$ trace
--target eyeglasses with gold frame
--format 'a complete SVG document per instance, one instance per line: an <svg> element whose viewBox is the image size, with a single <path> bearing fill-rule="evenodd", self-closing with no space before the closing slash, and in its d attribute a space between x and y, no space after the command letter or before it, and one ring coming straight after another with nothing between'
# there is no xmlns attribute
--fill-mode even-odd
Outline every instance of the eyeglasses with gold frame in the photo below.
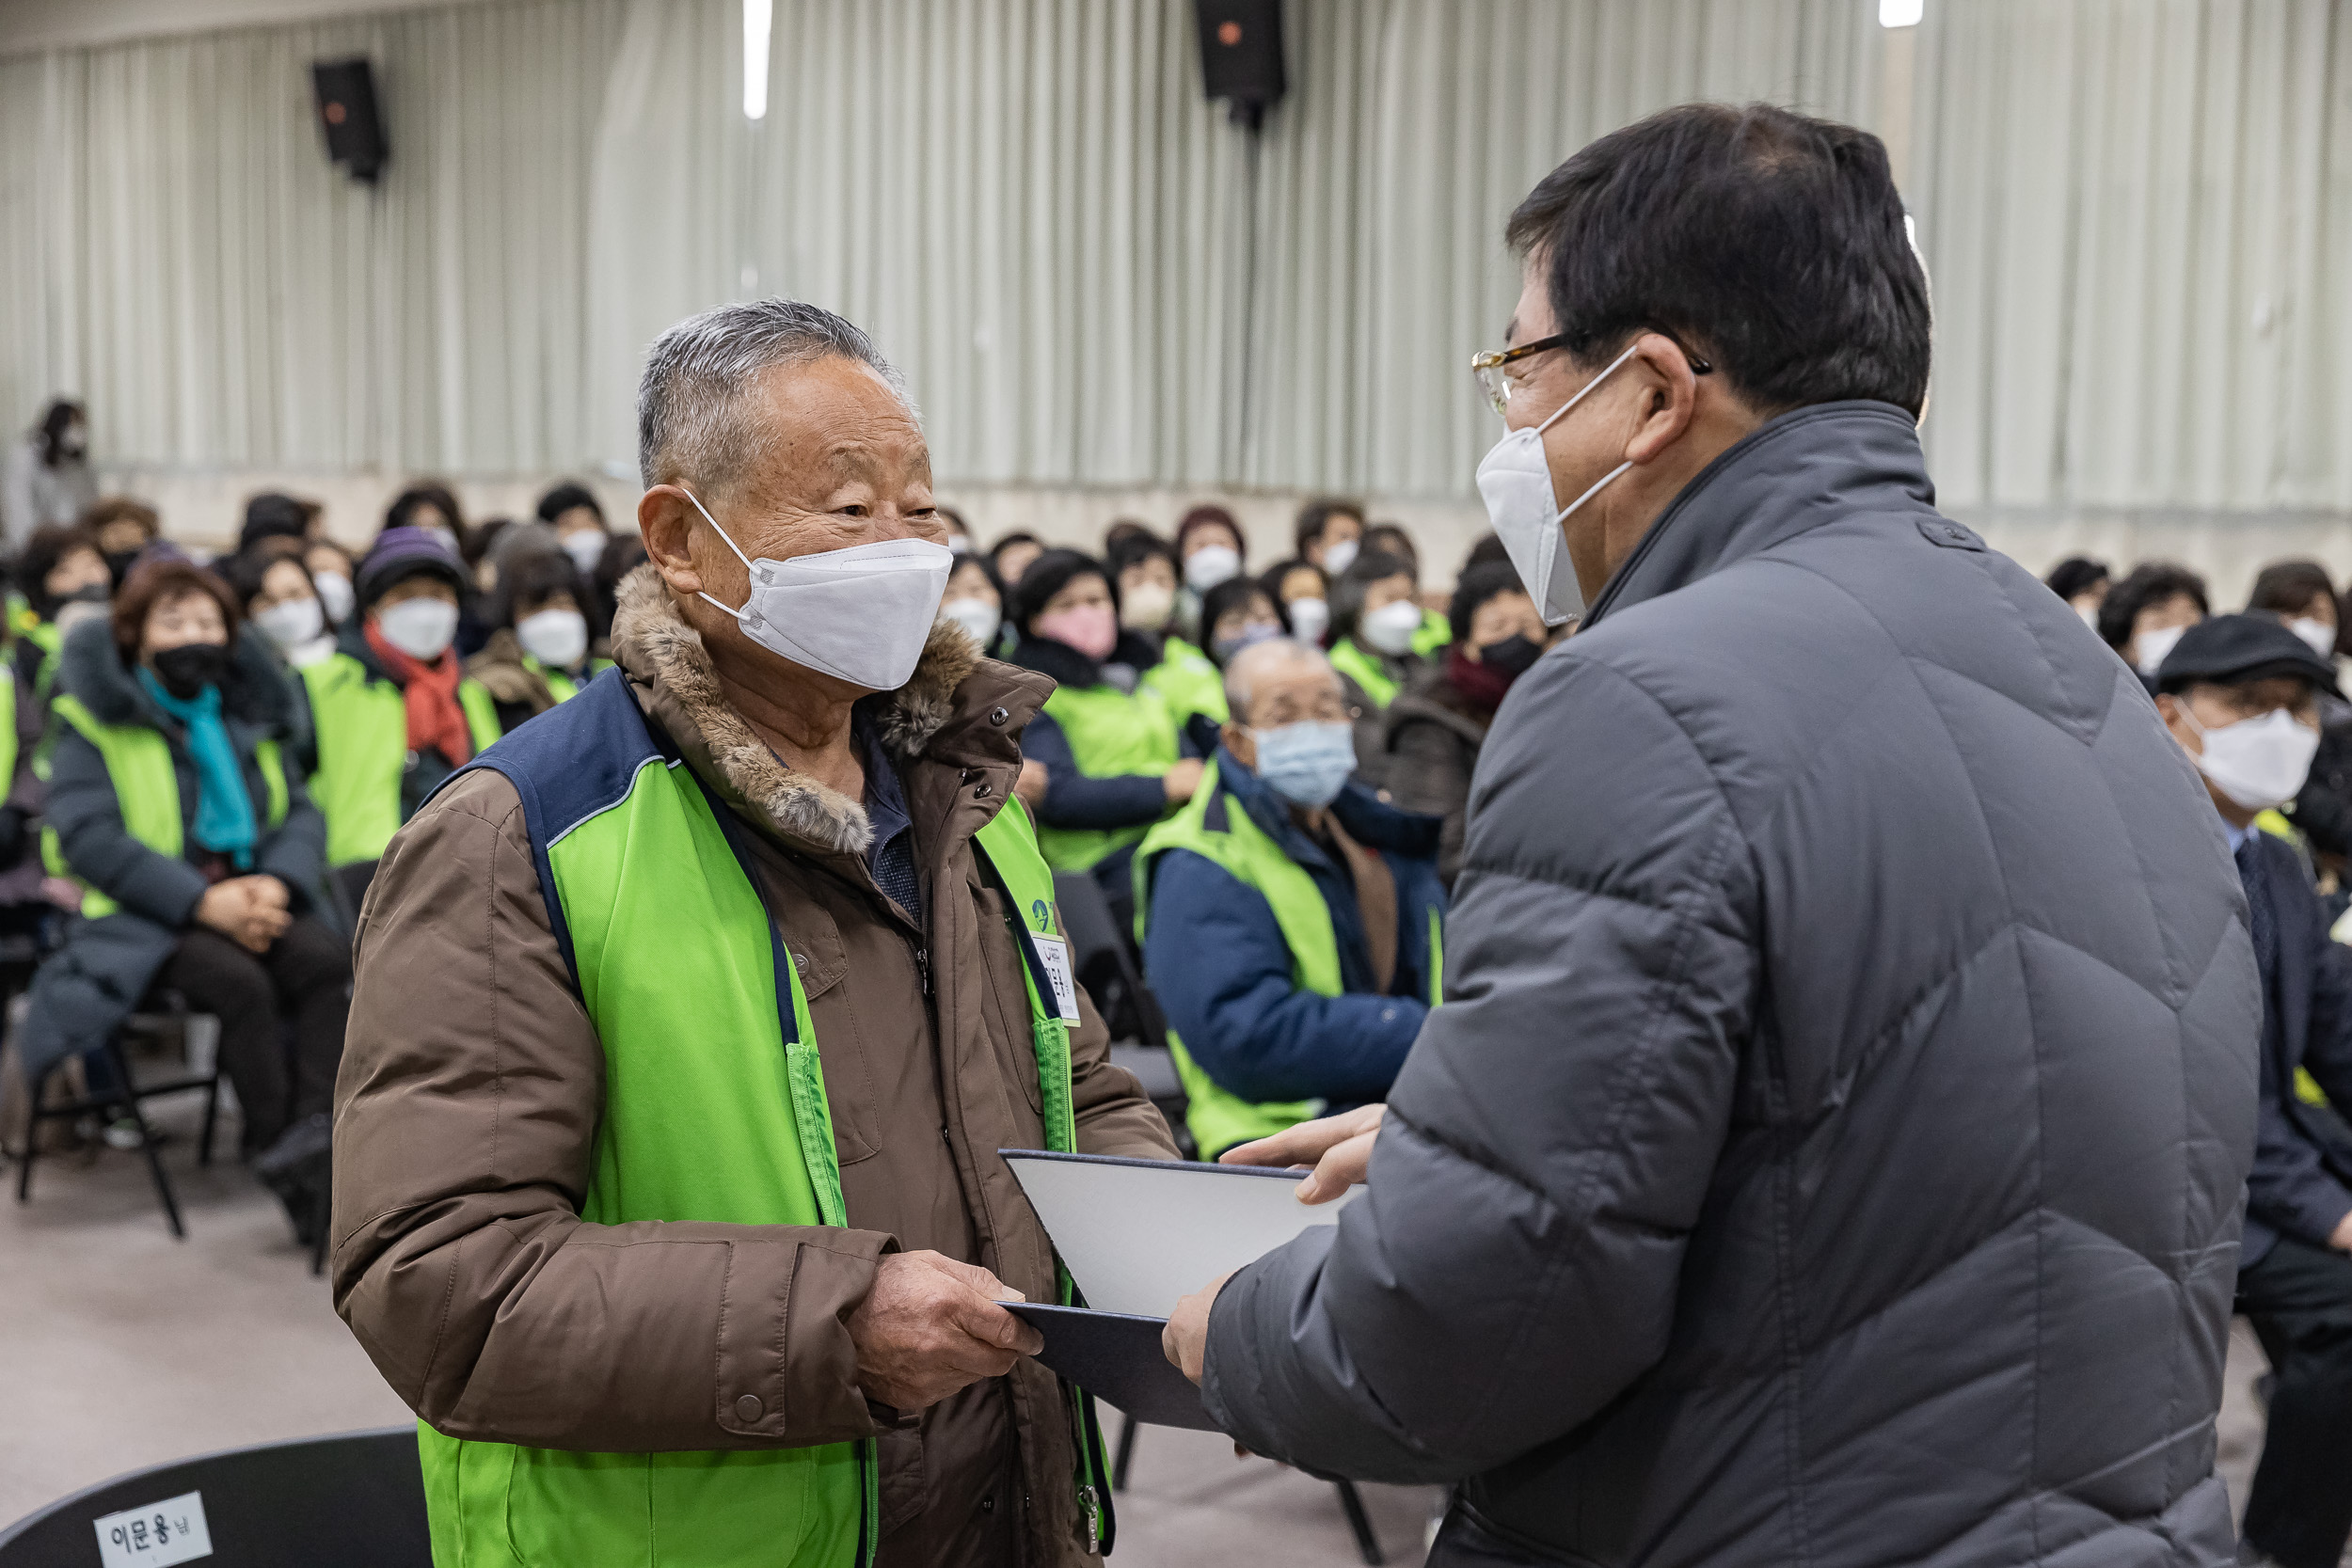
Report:
<svg viewBox="0 0 2352 1568"><path fill-rule="evenodd" d="M1484 351L1473 356L1471 366L1473 376L1498 416L1507 418L1507 406L1513 391L1513 383L1503 368L1518 360L1569 344L1566 333L1554 335L1502 350ZM1695 376L1712 372L1711 362L1692 353L1670 333L1658 328L1649 328L1680 347Z"/></svg>

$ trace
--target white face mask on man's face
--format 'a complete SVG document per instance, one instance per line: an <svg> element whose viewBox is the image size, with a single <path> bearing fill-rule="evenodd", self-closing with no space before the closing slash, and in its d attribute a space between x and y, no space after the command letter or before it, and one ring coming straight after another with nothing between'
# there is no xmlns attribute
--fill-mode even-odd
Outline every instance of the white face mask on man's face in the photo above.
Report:
<svg viewBox="0 0 2352 1568"><path fill-rule="evenodd" d="M912 676L930 636L955 558L947 547L918 539L886 540L781 560L747 558L691 492L684 493L751 575L745 606L731 608L704 592L698 596L736 618L747 638L783 659L872 691L896 690Z"/></svg>
<svg viewBox="0 0 2352 1568"><path fill-rule="evenodd" d="M1476 480L1493 527L1547 626L1558 626L1583 614L1582 590L1565 546L1563 523L1593 497L1633 466L1629 460L1619 464L1565 507L1558 506L1542 435L1629 359L1639 345L1638 339L1541 423L1509 431L1479 464Z"/></svg>
<svg viewBox="0 0 2352 1568"><path fill-rule="evenodd" d="M2201 740L2203 752L2192 754L2193 763L2223 794L2245 810L2257 813L2281 805L2298 795L2308 776L2320 739L2317 728L2300 722L2285 708L2276 708L2261 715L2209 728L2201 724L2182 696L2179 710Z"/></svg>

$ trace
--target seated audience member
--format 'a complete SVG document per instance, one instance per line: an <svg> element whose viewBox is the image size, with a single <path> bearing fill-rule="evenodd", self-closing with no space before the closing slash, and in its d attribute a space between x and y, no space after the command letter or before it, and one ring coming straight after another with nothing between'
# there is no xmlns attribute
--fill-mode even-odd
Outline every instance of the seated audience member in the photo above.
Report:
<svg viewBox="0 0 2352 1568"><path fill-rule="evenodd" d="M72 528L97 498L96 477L88 462L89 420L82 404L68 398L52 399L23 442L10 451L0 479L0 529L11 548L21 546L40 528Z"/></svg>
<svg viewBox="0 0 2352 1568"><path fill-rule="evenodd" d="M286 540L299 545L309 542L313 508L298 499L279 492L264 492L249 497L246 504L236 549L240 556L250 552L264 540Z"/></svg>
<svg viewBox="0 0 2352 1568"><path fill-rule="evenodd" d="M2340 694L2331 663L2268 615L2220 615L2186 630L2159 671L2158 712L2202 778L2238 864L2264 996L2256 1135L2237 1275L2237 1309L2251 1320L2274 1371L2265 1446L2246 1506L2239 1561L2330 1568L2342 1559L2352 1526L2352 1136L2338 1117L2296 1091L2301 1073L2336 1107L2352 1107L2352 957L2329 940L2319 902L2291 847L2255 827L2255 818L2296 794L2318 742L2317 694Z"/></svg>
<svg viewBox="0 0 2352 1568"><path fill-rule="evenodd" d="M1051 676L1058 685L1023 736L1023 755L1046 768L1047 784L1037 813L1040 847L1055 869L1092 873L1118 911L1130 912L1129 864L1136 844L1170 808L1188 800L1202 769L1199 759L1184 757L1178 723L1164 696L1141 678L1156 658L1156 649L1134 634L1120 631L1118 590L1105 566L1076 551L1058 549L1042 554L1010 593L1011 617L1020 635L1012 662Z"/></svg>
<svg viewBox="0 0 2352 1568"><path fill-rule="evenodd" d="M1174 540L1182 583L1176 624L1181 635L1204 649L1206 634L1200 620L1201 597L1217 585L1243 574L1247 549L1238 521L1225 507L1207 503L1189 509L1179 521Z"/></svg>
<svg viewBox="0 0 2352 1568"><path fill-rule="evenodd" d="M959 557L951 569L940 608L940 616L961 626L985 657L1009 657L1012 640L1004 613L1005 591L987 555L968 551Z"/></svg>
<svg viewBox="0 0 2352 1568"><path fill-rule="evenodd" d="M82 527L91 534L108 568L112 584L118 590L142 552L160 536L160 518L153 509L130 498L115 497L96 502L83 515Z"/></svg>
<svg viewBox="0 0 2352 1568"><path fill-rule="evenodd" d="M324 607L328 626L339 628L348 620L356 605L356 560L348 550L331 540L314 537L308 542L302 557Z"/></svg>
<svg viewBox="0 0 2352 1568"><path fill-rule="evenodd" d="M2211 613L2204 580L2181 566L2163 562L2143 563L2109 588L2098 612L2097 632L2142 678L2153 691L2157 670L2183 632Z"/></svg>
<svg viewBox="0 0 2352 1568"><path fill-rule="evenodd" d="M1388 757L1385 729L1385 711L1405 686L1425 667L1414 649L1423 618L1415 581L1404 560L1384 554L1362 555L1334 581L1330 661L1342 679L1343 693L1356 727L1360 779L1376 789L1384 786Z"/></svg>
<svg viewBox="0 0 2352 1568"><path fill-rule="evenodd" d="M1221 673L1240 651L1258 642L1291 634L1282 611L1270 593L1256 579L1236 577L1210 590L1202 600L1200 611L1208 655Z"/></svg>
<svg viewBox="0 0 2352 1568"><path fill-rule="evenodd" d="M1321 647L1330 628L1330 578L1322 567L1302 559L1292 559L1270 567L1259 579L1279 604L1290 635Z"/></svg>
<svg viewBox="0 0 2352 1568"><path fill-rule="evenodd" d="M301 671L310 703L315 757L310 787L326 822L326 862L348 910L356 911L389 839L442 780L501 735L493 698L478 682L466 677L453 647L463 578L460 563L421 529L390 529L381 534L358 571L357 616L343 627L335 656Z"/></svg>
<svg viewBox="0 0 2352 1568"><path fill-rule="evenodd" d="M1105 529L1103 545L1104 558L1107 561L1116 561L1121 546L1129 540L1142 538L1157 540L1159 536L1149 525L1138 519L1131 517L1123 517L1113 520Z"/></svg>
<svg viewBox="0 0 2352 1568"><path fill-rule="evenodd" d="M389 505L380 532L399 529L416 529L424 534L454 562L464 562L466 528L459 505L452 489L437 481L417 483L399 494Z"/></svg>
<svg viewBox="0 0 2352 1568"><path fill-rule="evenodd" d="M554 543L573 565L582 593L578 608L588 622L593 642L608 639L615 603L609 593L598 590L598 574L608 556L621 547L622 540L610 530L596 497L585 485L569 482L554 486L541 497L536 507L537 519L554 535Z"/></svg>
<svg viewBox="0 0 2352 1568"><path fill-rule="evenodd" d="M976 540L968 523L959 510L942 505L935 508L937 515L947 531L946 544L952 552L959 555L976 554Z"/></svg>
<svg viewBox="0 0 2352 1568"><path fill-rule="evenodd" d="M2247 607L2248 612L2268 614L2278 619L2332 666L2338 651L2339 623L2337 595L2326 569L2312 560L2293 560L2270 563L2258 574Z"/></svg>
<svg viewBox="0 0 2352 1568"><path fill-rule="evenodd" d="M47 527L35 531L17 562L16 574L25 605L16 618L12 657L21 688L45 720L66 632L80 617L103 617L112 594L113 578L94 536L84 529Z"/></svg>
<svg viewBox="0 0 2352 1568"><path fill-rule="evenodd" d="M1137 925L1148 981L1170 1022L1169 1042L1189 1099L1187 1121L1201 1159L1311 1117L1383 1099L1441 988L1444 895L1435 869L1438 821L1396 812L1349 778L1356 762L1339 680L1322 652L1294 639L1276 639L1238 652L1225 673L1231 714L1212 766L1187 807L1152 831L1136 854Z"/></svg>
<svg viewBox="0 0 2352 1568"><path fill-rule="evenodd" d="M1174 629L1179 578L1174 546L1143 529L1125 533L1107 560L1119 586L1121 628L1153 646L1156 660L1144 671L1143 681L1165 696L1180 729L1197 715L1221 723L1225 714L1221 677L1211 658Z"/></svg>
<svg viewBox="0 0 2352 1568"><path fill-rule="evenodd" d="M243 1151L285 1204L299 1234L310 1240L326 1171L329 1105L343 1037L351 968L346 943L321 920L324 827L289 745L294 706L278 666L255 639L240 634L234 598L214 575L181 561L145 562L127 579L108 620L85 622L70 633L57 696L46 816L60 868L83 885L82 919L35 979L25 1027L27 1063L35 1069L103 1045L152 987L167 988L220 1021L219 1055L243 1112Z"/></svg>
<svg viewBox="0 0 2352 1568"><path fill-rule="evenodd" d="M1013 531L999 538L988 552L988 558L1000 582L1009 589L1016 586L1030 565L1044 552L1046 547L1037 536L1027 531Z"/></svg>
<svg viewBox="0 0 2352 1568"><path fill-rule="evenodd" d="M2075 556L2060 561L2043 579L2046 586L2075 610L2088 626L2097 629L2099 611L2110 586L2110 575L2106 564L2085 557Z"/></svg>
<svg viewBox="0 0 2352 1568"><path fill-rule="evenodd" d="M1390 756L1383 779L1391 800L1400 810L1439 817L1443 824L1438 855L1438 873L1450 895L1459 868L1470 787L1483 743L1499 705L1517 678L1534 664L1549 644L1549 635L1531 596L1509 562L1492 562L1470 568L1458 580L1452 601L1450 648L1391 704L1386 715L1385 743Z"/></svg>
<svg viewBox="0 0 2352 1568"><path fill-rule="evenodd" d="M1418 585L1421 581L1421 560L1417 545L1408 531L1400 524L1386 522L1371 525L1364 534L1363 550L1391 554L1406 561ZM1423 620L1414 643L1414 653L1427 660L1449 642L1452 636L1450 617L1445 610L1438 607L1447 601L1440 596L1436 605L1423 597Z"/></svg>
<svg viewBox="0 0 2352 1568"><path fill-rule="evenodd" d="M611 663L591 657L588 619L580 608L582 593L574 562L564 554L544 551L518 555L502 566L498 592L493 596L495 627L483 650L467 661L467 674L491 694L501 734L567 700Z"/></svg>
<svg viewBox="0 0 2352 1568"><path fill-rule="evenodd" d="M1360 503L1338 499L1323 499L1308 502L1297 514L1294 526L1295 554L1320 568L1333 579L1345 572L1360 553L1366 519Z"/></svg>
<svg viewBox="0 0 2352 1568"><path fill-rule="evenodd" d="M265 639L267 647L291 671L304 670L334 656L337 637L327 624L324 605L300 554L289 552L281 546L243 553L220 564L220 574L234 594L244 619Z"/></svg>

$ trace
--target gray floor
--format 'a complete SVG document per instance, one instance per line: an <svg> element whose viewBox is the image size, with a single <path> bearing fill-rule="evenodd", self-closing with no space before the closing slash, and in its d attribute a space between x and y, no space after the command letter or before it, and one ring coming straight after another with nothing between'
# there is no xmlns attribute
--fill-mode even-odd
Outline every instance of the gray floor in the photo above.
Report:
<svg viewBox="0 0 2352 1568"><path fill-rule="evenodd" d="M29 1207L0 1197L0 1523L123 1470L210 1450L279 1438L393 1424L408 1418L331 1311L324 1281L312 1279L276 1205L230 1161L198 1171L184 1123L167 1154L192 1232L184 1244L169 1239L138 1157L120 1153L41 1164ZM1152 1428L1141 1433L1129 1491L1119 1498L1120 1568L1193 1568L1224 1560L1342 1568L1358 1560L1332 1487L1260 1459L1236 1460L1230 1443L1214 1435ZM2221 1446L2223 1468L2239 1498L2260 1444L2260 1416L2249 1394L2263 1359L2242 1324L2233 1343ZM1391 1563L1418 1564L1434 1491L1366 1486L1366 1502Z"/></svg>
<svg viewBox="0 0 2352 1568"><path fill-rule="evenodd" d="M171 1240L137 1154L41 1161L30 1206L16 1205L12 1164L0 1201L0 1525L79 1488L145 1465L272 1439L389 1425L410 1418L332 1312L325 1281L312 1278L277 1204L227 1157L205 1171L195 1166L193 1119L164 1115L180 1135L165 1154L186 1214L189 1241ZM1139 1434L1129 1491L1118 1497L1120 1568L1193 1568L1225 1560L1339 1568L1359 1562L1333 1487L1260 1459L1236 1460L1228 1439L1153 1427ZM1365 1486L1365 1501L1391 1564L1419 1564L1434 1490Z"/></svg>

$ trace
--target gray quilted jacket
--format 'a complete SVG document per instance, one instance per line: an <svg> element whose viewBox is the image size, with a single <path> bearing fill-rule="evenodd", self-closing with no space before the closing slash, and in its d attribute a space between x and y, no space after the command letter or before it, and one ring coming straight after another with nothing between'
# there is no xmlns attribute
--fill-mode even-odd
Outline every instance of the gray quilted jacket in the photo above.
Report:
<svg viewBox="0 0 2352 1568"><path fill-rule="evenodd" d="M2223 1564L2233 1544L2214 1436L2254 1115L2261 1001L2240 891L2216 814L2134 675L2034 578L1936 512L1910 419L1887 404L1844 402L1782 416L1724 454L1690 485L1613 580L1585 627L1517 682L1482 752L1449 945L1450 1000L1431 1016L1394 1087L1363 1202L1234 1277L1212 1316L1209 1407L1248 1447L1327 1474L1463 1484L1432 1562L1688 1565Z"/></svg>

